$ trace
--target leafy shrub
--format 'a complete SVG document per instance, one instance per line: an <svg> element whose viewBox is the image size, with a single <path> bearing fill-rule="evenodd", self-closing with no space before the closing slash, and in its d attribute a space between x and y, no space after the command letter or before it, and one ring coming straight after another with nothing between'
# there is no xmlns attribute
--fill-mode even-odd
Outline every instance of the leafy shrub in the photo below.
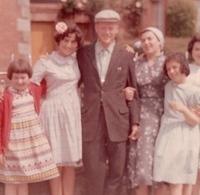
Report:
<svg viewBox="0 0 200 195"><path fill-rule="evenodd" d="M170 2L169 0L169 5L167 11L167 33L168 35L177 37L182 36L190 36L194 33L195 29L195 25L197 17L197 9L196 9L194 1L188 0L171 0Z"/></svg>

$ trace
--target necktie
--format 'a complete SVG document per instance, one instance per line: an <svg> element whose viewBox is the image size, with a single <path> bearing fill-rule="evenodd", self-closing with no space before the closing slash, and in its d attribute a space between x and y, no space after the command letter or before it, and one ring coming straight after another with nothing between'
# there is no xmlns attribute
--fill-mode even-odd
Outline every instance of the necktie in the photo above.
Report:
<svg viewBox="0 0 200 195"><path fill-rule="evenodd" d="M100 54L100 60L99 58L100 62L100 74L101 82L104 83L105 81L105 79L108 67L108 50L104 49L103 48Z"/></svg>

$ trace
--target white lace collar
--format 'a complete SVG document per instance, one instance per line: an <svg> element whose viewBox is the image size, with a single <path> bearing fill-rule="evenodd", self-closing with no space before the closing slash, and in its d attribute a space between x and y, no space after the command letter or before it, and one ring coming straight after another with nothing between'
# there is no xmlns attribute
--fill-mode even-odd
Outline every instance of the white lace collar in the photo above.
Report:
<svg viewBox="0 0 200 195"><path fill-rule="evenodd" d="M75 52L70 55L65 57L66 56L61 56L57 51L53 51L50 55L50 58L58 65L62 65L60 66L68 64L69 65L74 64L74 63L76 60L76 52Z"/></svg>

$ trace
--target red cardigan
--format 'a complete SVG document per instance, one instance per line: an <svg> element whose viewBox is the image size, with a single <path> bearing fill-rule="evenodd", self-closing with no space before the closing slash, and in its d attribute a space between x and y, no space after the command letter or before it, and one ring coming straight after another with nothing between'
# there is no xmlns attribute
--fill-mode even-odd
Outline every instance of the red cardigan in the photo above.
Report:
<svg viewBox="0 0 200 195"><path fill-rule="evenodd" d="M5 90L3 98L3 101L0 102L0 154L4 152L7 146L9 138L11 125L11 113L13 96L12 95L9 91L10 90ZM44 87L43 86L39 86L33 83L30 83L29 87L29 91L32 96L33 96L34 100L35 111L38 113L39 113L40 107L40 103L41 97L44 91Z"/></svg>

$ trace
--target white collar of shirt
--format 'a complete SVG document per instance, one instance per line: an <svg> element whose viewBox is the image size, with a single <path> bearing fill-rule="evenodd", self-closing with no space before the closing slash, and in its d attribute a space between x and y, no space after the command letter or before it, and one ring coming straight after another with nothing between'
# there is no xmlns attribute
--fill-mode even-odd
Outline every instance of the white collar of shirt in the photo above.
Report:
<svg viewBox="0 0 200 195"><path fill-rule="evenodd" d="M60 55L57 51L53 51L50 55L50 57L56 64L60 65L64 65L69 64L69 65L73 64L76 60L76 52L72 53L71 55L65 56Z"/></svg>
<svg viewBox="0 0 200 195"><path fill-rule="evenodd" d="M97 55L99 55L102 51L103 50L107 50L105 51L109 52L110 55L112 53L116 43L116 41L113 41L112 44L111 42L107 48L103 47L101 43L98 41L97 41L95 45L95 50Z"/></svg>

